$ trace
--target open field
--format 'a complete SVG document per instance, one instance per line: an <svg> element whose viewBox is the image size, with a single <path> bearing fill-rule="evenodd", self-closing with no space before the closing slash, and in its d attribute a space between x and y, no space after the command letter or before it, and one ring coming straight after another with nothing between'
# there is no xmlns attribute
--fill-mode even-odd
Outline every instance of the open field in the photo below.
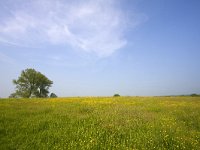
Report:
<svg viewBox="0 0 200 150"><path fill-rule="evenodd" d="M0 150L9 149L75 149L79 150L84 149L103 149L107 150L112 149L120 150L135 149L141 150L142 149L162 149L171 150L178 149L195 150L200 149L200 97L115 97L117 98L111 97L100 98L94 97L89 97L85 98L66 98L44 99L4 99L0 100Z"/></svg>

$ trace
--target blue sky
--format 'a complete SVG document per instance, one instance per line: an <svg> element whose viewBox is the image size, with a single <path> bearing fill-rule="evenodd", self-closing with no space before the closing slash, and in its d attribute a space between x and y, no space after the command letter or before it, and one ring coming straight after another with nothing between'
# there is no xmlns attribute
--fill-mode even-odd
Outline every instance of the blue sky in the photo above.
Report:
<svg viewBox="0 0 200 150"><path fill-rule="evenodd" d="M11 81L17 78L24 69L29 68L33 68L44 74L55 83L49 91L54 92L59 96L111 96L115 93L126 96L132 96L172 95L181 94L200 93L200 1L198 0L27 0L0 0L0 90L0 97L8 97L14 90L14 86Z"/></svg>

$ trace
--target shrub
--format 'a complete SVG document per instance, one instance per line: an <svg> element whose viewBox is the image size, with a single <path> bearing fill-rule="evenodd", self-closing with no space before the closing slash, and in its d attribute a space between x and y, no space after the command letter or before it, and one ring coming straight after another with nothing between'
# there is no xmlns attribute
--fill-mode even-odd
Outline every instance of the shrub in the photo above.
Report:
<svg viewBox="0 0 200 150"><path fill-rule="evenodd" d="M54 93L51 93L50 96L50 98L56 98L58 96Z"/></svg>
<svg viewBox="0 0 200 150"><path fill-rule="evenodd" d="M114 97L120 97L120 95L118 94L114 94Z"/></svg>

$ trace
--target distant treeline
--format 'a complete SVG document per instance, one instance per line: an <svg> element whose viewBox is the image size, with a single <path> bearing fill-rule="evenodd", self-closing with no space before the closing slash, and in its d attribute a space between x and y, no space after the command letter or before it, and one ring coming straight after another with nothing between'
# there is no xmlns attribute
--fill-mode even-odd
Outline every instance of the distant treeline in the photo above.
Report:
<svg viewBox="0 0 200 150"><path fill-rule="evenodd" d="M195 97L200 96L200 94L194 94L196 93L190 95L188 96L192 96Z"/></svg>
<svg viewBox="0 0 200 150"><path fill-rule="evenodd" d="M183 95L185 94L181 95L167 95L163 97L168 97L181 96L187 96L196 97L200 97L200 94L192 93L194 94L189 94Z"/></svg>

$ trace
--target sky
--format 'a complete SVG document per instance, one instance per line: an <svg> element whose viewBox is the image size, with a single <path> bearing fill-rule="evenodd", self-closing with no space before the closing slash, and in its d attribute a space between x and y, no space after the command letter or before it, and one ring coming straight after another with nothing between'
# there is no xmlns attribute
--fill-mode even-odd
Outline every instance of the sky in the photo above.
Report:
<svg viewBox="0 0 200 150"><path fill-rule="evenodd" d="M149 96L174 95L200 93L200 0L0 0L0 97L7 97L14 92L15 87L12 83L12 79L17 79L20 75L21 71L27 68L33 68L48 77L53 83L50 92L56 93L59 97L78 96L112 96L116 93L125 96Z"/></svg>

